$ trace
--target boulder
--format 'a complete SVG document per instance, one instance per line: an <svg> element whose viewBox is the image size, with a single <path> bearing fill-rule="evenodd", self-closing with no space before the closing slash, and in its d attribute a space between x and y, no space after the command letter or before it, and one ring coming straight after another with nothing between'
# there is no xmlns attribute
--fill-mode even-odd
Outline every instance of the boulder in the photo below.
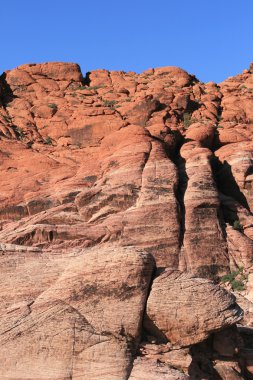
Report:
<svg viewBox="0 0 253 380"><path fill-rule="evenodd" d="M166 270L154 280L147 303L146 315L144 323L145 329L151 334L161 339L169 341L175 345L186 346L200 342L207 338L210 334L230 326L241 320L243 312L235 302L235 297L220 287L209 280L197 277L191 274L176 272Z"/></svg>

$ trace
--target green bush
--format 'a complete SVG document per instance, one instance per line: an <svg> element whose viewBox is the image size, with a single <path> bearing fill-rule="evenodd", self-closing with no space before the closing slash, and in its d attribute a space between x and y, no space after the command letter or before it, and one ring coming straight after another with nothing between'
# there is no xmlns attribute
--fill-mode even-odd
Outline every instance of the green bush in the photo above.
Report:
<svg viewBox="0 0 253 380"><path fill-rule="evenodd" d="M237 272L231 272L233 273L229 273L225 275L221 278L221 282L225 283L227 282L231 283L234 279L236 275L234 274Z"/></svg>
<svg viewBox="0 0 253 380"><path fill-rule="evenodd" d="M11 117L7 116L8 115L3 115L3 118L6 120L4 121L11 122Z"/></svg>
<svg viewBox="0 0 253 380"><path fill-rule="evenodd" d="M116 100L105 100L103 101L105 106L107 107L114 108L116 106L117 102Z"/></svg>
<svg viewBox="0 0 253 380"><path fill-rule="evenodd" d="M185 128L188 128L190 126L191 122L191 114L187 112L183 114L183 121Z"/></svg>
<svg viewBox="0 0 253 380"><path fill-rule="evenodd" d="M106 87L102 85L98 86L92 86L85 88L88 90L96 90Z"/></svg>
<svg viewBox="0 0 253 380"><path fill-rule="evenodd" d="M22 139L25 135L23 130L22 129L22 128L16 126L12 126L17 135L19 140L23 140Z"/></svg>
<svg viewBox="0 0 253 380"><path fill-rule="evenodd" d="M243 273L243 269L242 267L237 270L227 274L222 277L220 281L223 283L229 283L231 286L233 290L240 291L245 290L245 283L247 282L248 276L244 274Z"/></svg>
<svg viewBox="0 0 253 380"><path fill-rule="evenodd" d="M44 143L48 145L52 145L52 140L50 136L47 136L45 140L44 139Z"/></svg>
<svg viewBox="0 0 253 380"><path fill-rule="evenodd" d="M58 107L55 103L51 103L47 105L49 106L47 107L54 109L52 110L57 110L58 108Z"/></svg>
<svg viewBox="0 0 253 380"><path fill-rule="evenodd" d="M235 230L242 231L243 229L242 225L241 225L239 220L235 220L233 224L233 227Z"/></svg>
<svg viewBox="0 0 253 380"><path fill-rule="evenodd" d="M245 290L245 285L242 280L233 280L231 283L232 289L237 291L241 291Z"/></svg>
<svg viewBox="0 0 253 380"><path fill-rule="evenodd" d="M34 141L29 141L28 140L27 145L28 148L32 148L32 147L34 143Z"/></svg>

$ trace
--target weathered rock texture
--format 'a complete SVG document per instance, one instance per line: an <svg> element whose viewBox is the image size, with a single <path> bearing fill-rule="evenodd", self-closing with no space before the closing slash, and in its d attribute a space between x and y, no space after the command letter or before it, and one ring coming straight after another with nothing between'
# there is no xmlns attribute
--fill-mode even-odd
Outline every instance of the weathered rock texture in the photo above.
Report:
<svg viewBox="0 0 253 380"><path fill-rule="evenodd" d="M46 260L35 260L27 254L26 261L22 266L22 272L18 269L12 268L12 287L15 282L15 278L19 277L20 284L19 289L18 302L10 295L8 286L2 289L3 303L6 302L4 313L1 317L1 343L2 349L0 355L2 365L0 369L1 378L23 378L41 379L45 377L49 379L68 378L77 379L81 377L89 379L123 379L128 377L131 366L131 357L135 352L141 332L141 322L150 281L154 266L154 261L151 255L128 249L120 249L115 250L88 251L83 255L77 255L66 260L57 267L57 260L51 257ZM51 281L51 286L40 288L34 284L32 292L26 278L31 270L35 273L32 281L36 282L36 270L43 272L43 280ZM55 282L53 274L44 267L49 263L61 272ZM1 276L5 278L10 268L7 263Z"/></svg>
<svg viewBox="0 0 253 380"><path fill-rule="evenodd" d="M97 70L83 76L78 65L70 63L25 64L0 76L0 201L0 327L0 373L3 380L132 379L184 379L191 378L226 379L249 375L252 370L247 340L244 348L247 352L242 361L232 355L230 368L212 353L212 343L203 346L206 353L201 356L198 346L184 354L179 354L180 346L191 346L236 323L242 314L231 295L207 279L218 281L225 274L243 268L245 283L253 264L253 189L253 72L252 68L218 85L212 82L204 84L180 68L168 67L147 70L143 73ZM253 301L251 276L244 294L248 306ZM156 355L140 348L148 344L155 346ZM143 316L147 303L146 332L143 328ZM248 329L252 320L247 306ZM152 285L152 277L156 270L156 278Z"/></svg>
<svg viewBox="0 0 253 380"><path fill-rule="evenodd" d="M230 294L210 281L206 279L197 278L189 274L185 274L174 272L167 271L154 280L147 304L146 317L146 321L144 321L144 327L156 336L156 330L163 334L169 341L180 346L188 346L202 341L210 335L210 333L235 323L241 319L242 315L242 311L235 303L235 297Z"/></svg>

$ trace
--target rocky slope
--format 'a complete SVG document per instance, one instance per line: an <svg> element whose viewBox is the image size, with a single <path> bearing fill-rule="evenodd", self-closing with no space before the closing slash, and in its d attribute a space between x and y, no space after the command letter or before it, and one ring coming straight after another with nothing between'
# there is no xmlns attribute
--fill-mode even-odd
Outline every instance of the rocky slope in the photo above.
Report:
<svg viewBox="0 0 253 380"><path fill-rule="evenodd" d="M98 70L82 75L79 65L68 63L25 64L0 76L0 154L1 160L0 257L0 344L0 373L3 380L60 380L225 379L253 379L253 212L253 65L242 73L219 84L201 82L194 76L174 66L147 70L141 74Z"/></svg>

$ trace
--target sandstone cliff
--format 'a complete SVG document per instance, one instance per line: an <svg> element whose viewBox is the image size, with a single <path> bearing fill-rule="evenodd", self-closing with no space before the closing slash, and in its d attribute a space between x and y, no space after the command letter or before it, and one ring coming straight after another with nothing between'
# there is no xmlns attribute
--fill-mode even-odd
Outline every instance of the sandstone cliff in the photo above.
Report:
<svg viewBox="0 0 253 380"><path fill-rule="evenodd" d="M78 65L69 63L25 64L0 76L0 155L1 159L0 252L0 322L0 373L3 380L55 380L228 379L253 379L253 212L253 67L219 84L200 82L195 76L175 67L151 69L142 73L96 70L83 76Z"/></svg>

